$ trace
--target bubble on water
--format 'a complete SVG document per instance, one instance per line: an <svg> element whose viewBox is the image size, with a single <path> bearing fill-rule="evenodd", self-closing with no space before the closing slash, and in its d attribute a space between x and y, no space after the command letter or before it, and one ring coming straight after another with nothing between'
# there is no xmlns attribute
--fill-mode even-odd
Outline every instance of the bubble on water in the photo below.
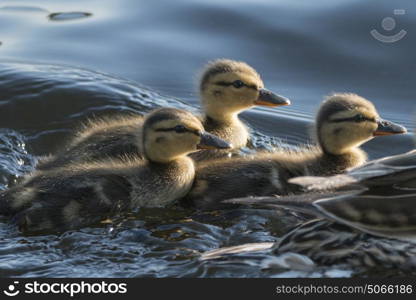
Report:
<svg viewBox="0 0 416 300"><path fill-rule="evenodd" d="M0 132L0 190L7 188L12 183L16 181L16 179L29 172L32 171L36 163L36 158L28 153L25 147L26 145L24 141L25 137L17 132L10 129L1 129Z"/></svg>

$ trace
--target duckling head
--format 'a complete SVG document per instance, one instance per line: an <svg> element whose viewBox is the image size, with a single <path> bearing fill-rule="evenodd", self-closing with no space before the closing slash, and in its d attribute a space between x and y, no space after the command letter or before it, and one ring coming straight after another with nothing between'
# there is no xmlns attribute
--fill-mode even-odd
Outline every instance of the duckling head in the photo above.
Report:
<svg viewBox="0 0 416 300"><path fill-rule="evenodd" d="M323 102L317 115L316 124L317 138L324 151L328 153L338 155L347 153L357 147L376 136L380 136L406 133L408 131L403 126L381 119L374 105L369 101L355 94L335 94L330 96Z"/></svg>
<svg viewBox="0 0 416 300"><path fill-rule="evenodd" d="M200 82L200 92L202 105L207 116L217 120L225 120L230 119L239 113L255 105L274 106L290 105L290 100L282 96L277 95L264 88L264 84L259 75L252 67L243 62L224 59L219 59L209 63L205 68L202 74Z"/></svg>
<svg viewBox="0 0 416 300"><path fill-rule="evenodd" d="M145 119L143 127L143 147L145 155L148 159L154 162L166 163L201 149L227 149L232 148L230 144L211 134L204 131L203 125L197 118L187 111L171 108L163 108L151 112Z"/></svg>

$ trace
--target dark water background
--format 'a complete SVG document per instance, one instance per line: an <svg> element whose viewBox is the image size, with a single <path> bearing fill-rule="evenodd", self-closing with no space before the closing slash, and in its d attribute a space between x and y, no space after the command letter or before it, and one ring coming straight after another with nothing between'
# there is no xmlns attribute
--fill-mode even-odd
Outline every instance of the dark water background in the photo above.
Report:
<svg viewBox="0 0 416 300"><path fill-rule="evenodd" d="M127 111L144 113L157 106L172 106L197 110L196 75L201 66L211 59L223 57L246 61L260 72L268 88L292 99L292 106L276 109L254 109L242 115L253 130L256 143L260 148L279 142L294 144L307 141L307 129L323 96L333 92L355 92L373 101L383 117L407 126L410 130L414 128L416 85L416 4L413 0L393 1L324 0L316 1L266 0L138 1L134 0L22 1L0 1L0 188L4 189L13 184L17 178L32 170L38 156L56 152L77 124L90 116ZM317 268L311 271L263 270L260 262L270 256L262 252L238 262L202 262L198 260L199 253L221 247L253 242L275 241L288 228L273 211L247 209L219 212L202 212L162 209L145 210L115 227L87 228L58 235L28 237L22 235L4 221L0 223L0 276L98 277L173 276L231 277L298 276L352 276L352 271L338 268ZM365 146L371 158L401 153L413 148L412 135L376 138ZM408 35L396 43L381 43L369 35L372 28L388 36L405 29ZM396 29L389 31L382 29L381 22L386 16L396 19ZM393 9L405 9L405 15L394 15Z"/></svg>

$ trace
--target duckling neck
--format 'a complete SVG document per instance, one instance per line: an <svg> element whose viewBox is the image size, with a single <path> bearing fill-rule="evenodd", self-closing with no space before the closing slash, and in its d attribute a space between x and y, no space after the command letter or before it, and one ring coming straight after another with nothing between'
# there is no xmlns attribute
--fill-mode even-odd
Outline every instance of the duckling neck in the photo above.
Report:
<svg viewBox="0 0 416 300"><path fill-rule="evenodd" d="M238 113L220 112L216 111L218 112L206 112L205 116L205 120L208 122L220 124L232 124L239 123L240 121L238 117Z"/></svg>
<svg viewBox="0 0 416 300"><path fill-rule="evenodd" d="M245 147L249 138L249 134L247 128L243 122L236 117L234 119L225 121L223 120L216 120L209 116L205 116L203 123L205 130L227 141L233 145L233 149L238 149L242 147ZM214 150L210 150L211 152Z"/></svg>
<svg viewBox="0 0 416 300"><path fill-rule="evenodd" d="M367 154L362 150L358 148L354 148L340 154L334 154L324 150L321 155L317 160L317 167L321 176L326 176L339 174L345 171L350 168L357 167L365 163L367 159Z"/></svg>
<svg viewBox="0 0 416 300"><path fill-rule="evenodd" d="M195 174L195 167L192 159L186 156L182 156L167 163L148 161L146 165L147 172L145 177L143 176L131 176L130 180L133 187L131 203L130 202L131 209L136 209L139 207L161 207L172 204L175 201L185 196L191 188Z"/></svg>
<svg viewBox="0 0 416 300"><path fill-rule="evenodd" d="M186 158L187 157L182 155L175 157L168 157L162 152L163 153L152 152L154 153L145 152L146 156L146 157L151 164L158 165L164 165L173 164L177 161L181 161L182 157Z"/></svg>
<svg viewBox="0 0 416 300"><path fill-rule="evenodd" d="M161 162L163 161L149 161L148 163L150 167L151 168L155 171L159 170L163 170L164 173L165 171L170 169L177 170L174 175L177 176L183 175L181 173L181 169L185 168L186 169L194 170L194 164L192 159L187 156L181 156L177 158L167 161Z"/></svg>

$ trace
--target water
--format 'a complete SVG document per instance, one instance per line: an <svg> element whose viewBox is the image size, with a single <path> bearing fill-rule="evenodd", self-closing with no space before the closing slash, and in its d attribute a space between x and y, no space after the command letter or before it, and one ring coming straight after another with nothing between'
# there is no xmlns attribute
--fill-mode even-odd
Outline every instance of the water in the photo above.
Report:
<svg viewBox="0 0 416 300"><path fill-rule="evenodd" d="M31 170L40 156L55 152L79 123L91 116L128 112L144 113L158 106L174 106L196 111L198 107L196 88L197 72L208 60L223 57L246 61L260 71L267 88L292 99L293 106L276 109L254 109L242 115L253 130L256 146L261 147L281 143L294 144L307 141L307 129L323 96L333 92L355 92L372 100L383 117L407 126L412 131L414 127L416 63L415 50L416 6L413 0L393 1L323 0L319 1L217 0L192 1L188 0L171 1L97 0L59 1L47 0L32 2L15 0L0 2L0 189L5 189ZM0 223L0 276L96 277L175 276L227 277L354 276L352 270L318 267L312 270L265 270L260 262L273 258L265 251L228 262L197 260L200 253L221 247L254 242L269 242L277 240L289 227L272 211L245 209L231 211L199 213L180 209L160 209L142 211L114 227L88 228L55 236L23 236L4 221ZM364 146L371 158L401 153L413 147L411 134L376 139ZM388 36L406 29L407 35L397 43L380 43L369 34L373 28ZM381 20L386 17L394 17L397 27L390 32L382 28ZM393 9L405 9L405 15L394 15Z"/></svg>

